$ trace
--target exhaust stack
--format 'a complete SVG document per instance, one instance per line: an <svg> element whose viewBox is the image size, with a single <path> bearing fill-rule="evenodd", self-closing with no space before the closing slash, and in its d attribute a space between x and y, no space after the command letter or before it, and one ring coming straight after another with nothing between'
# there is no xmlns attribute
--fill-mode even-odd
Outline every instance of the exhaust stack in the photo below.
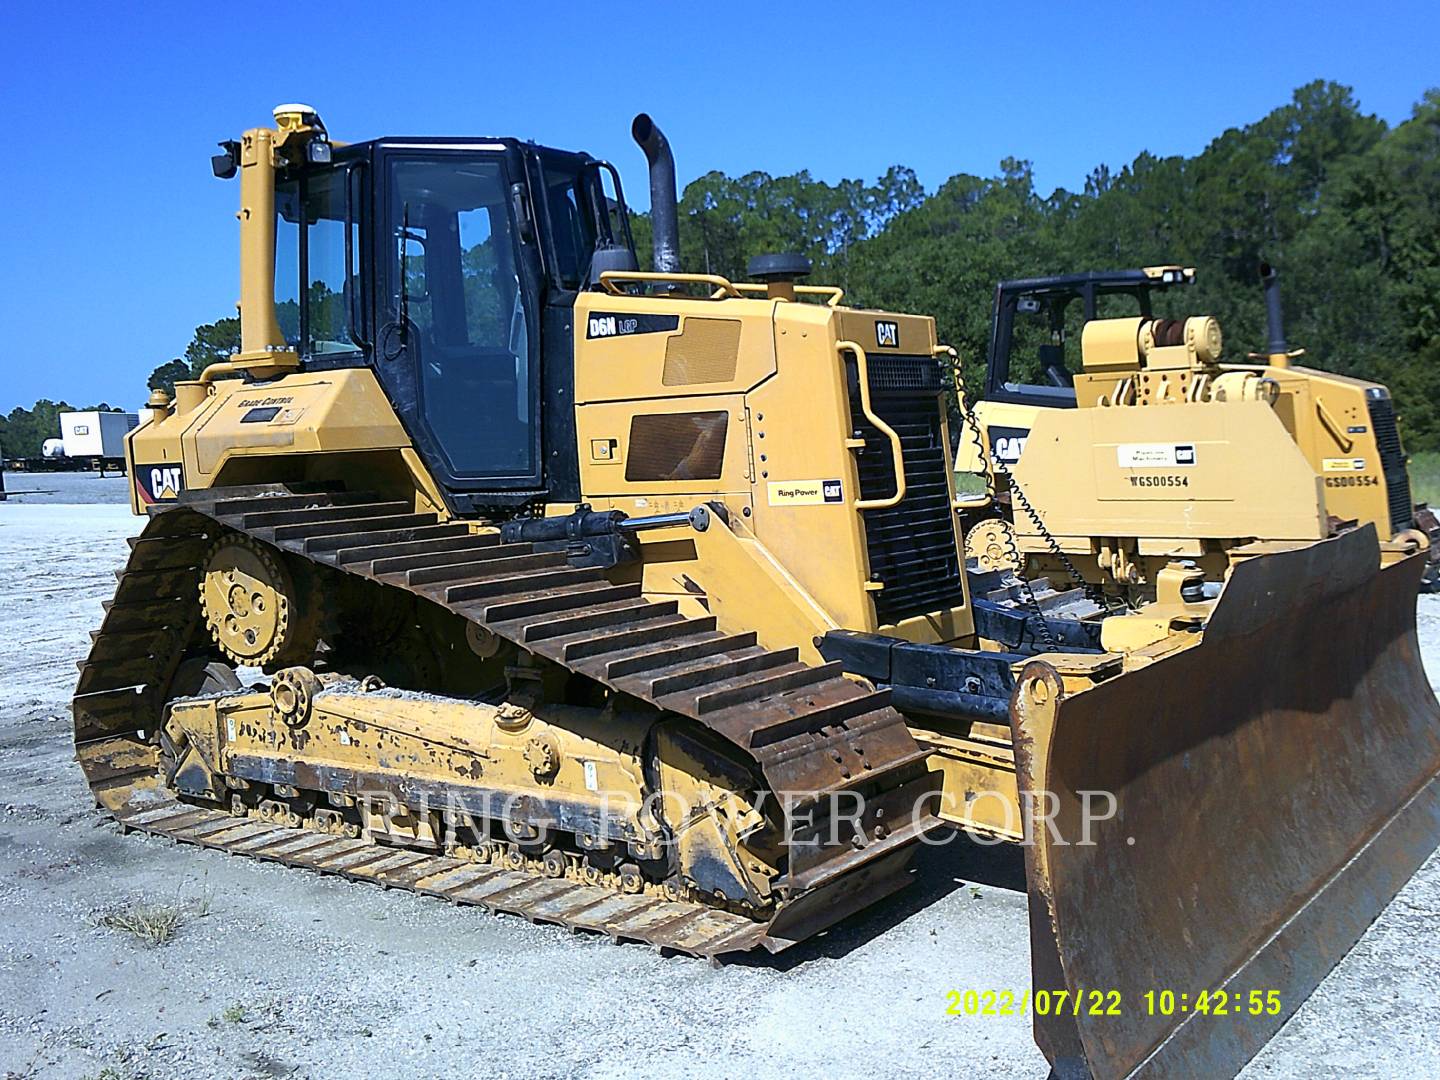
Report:
<svg viewBox="0 0 1440 1080"><path fill-rule="evenodd" d="M1267 335L1266 358L1271 366L1284 368L1290 366L1290 351L1284 335L1283 316L1277 270L1267 263L1261 263L1259 273L1265 295L1267 314Z"/></svg>
<svg viewBox="0 0 1440 1080"><path fill-rule="evenodd" d="M674 159L667 139L648 114L640 113L632 121L632 136L645 154L649 167L654 268L657 272L674 273L680 270L678 227L678 200Z"/></svg>

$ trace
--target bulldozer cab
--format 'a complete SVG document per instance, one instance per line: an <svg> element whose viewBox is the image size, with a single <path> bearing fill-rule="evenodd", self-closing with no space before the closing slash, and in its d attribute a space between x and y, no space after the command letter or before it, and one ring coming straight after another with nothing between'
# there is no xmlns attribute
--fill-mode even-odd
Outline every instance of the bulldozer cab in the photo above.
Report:
<svg viewBox="0 0 1440 1080"><path fill-rule="evenodd" d="M587 156L507 140L387 138L335 148L328 162L297 161L277 171L274 304L283 340L310 370L371 365L425 462L458 511L578 496L573 422L567 422L573 374L570 309L576 292L588 283L597 248L633 256L623 195L613 169Z"/></svg>
<svg viewBox="0 0 1440 1080"><path fill-rule="evenodd" d="M1194 282L1194 270L1171 265L1134 270L1106 271L1005 281L997 286L992 314L985 394L987 401L1042 407L1074 407L1073 379L1081 369L1080 334L1084 324L1096 319L1132 316L1152 317L1157 293Z"/></svg>

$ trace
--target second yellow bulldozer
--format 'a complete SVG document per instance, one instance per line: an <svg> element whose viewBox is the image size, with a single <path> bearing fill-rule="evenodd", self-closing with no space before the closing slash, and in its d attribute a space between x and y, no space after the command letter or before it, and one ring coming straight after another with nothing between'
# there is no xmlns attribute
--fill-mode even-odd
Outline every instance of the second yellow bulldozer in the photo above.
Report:
<svg viewBox="0 0 1440 1080"><path fill-rule="evenodd" d="M1265 264L1260 273L1267 301L1268 339L1265 350L1240 363L1223 361L1221 326L1212 317L1165 318L1156 309L1195 282L1195 270L1176 265L1002 281L995 292L983 400L968 403L956 453L959 470L984 476L998 498L970 515L969 553L986 570L1026 567L1124 596L1153 594L1155 573L1176 556L1193 560L1217 580L1234 561L1273 543L1309 542L1367 523L1398 552L1440 541L1440 525L1428 507L1413 505L1395 409L1384 385L1296 365L1283 328L1277 271ZM1429 552L1422 584L1428 591L1440 586L1440 543ZM1093 462L1074 456L1077 445L1089 446Z"/></svg>
<svg viewBox="0 0 1440 1080"><path fill-rule="evenodd" d="M504 138L390 138L334 144L314 109L291 104L214 155L216 175L240 178L242 349L175 390L127 440L135 511L148 517L80 673L73 704L77 756L99 803L126 828L710 957L802 941L906 884L913 855L947 823L1026 846L1036 1001L1102 991L1123 1010L1035 1009L1036 1038L1060 1074L1187 1075L1234 1072L1302 1001L1437 842L1440 714L1420 667L1412 612L1421 559L1386 559L1372 527L1237 561L1217 599L1202 568L1174 558L1154 570L1154 599L1097 621L1098 635L971 600L944 402L954 364L927 317L844 307L839 289L801 284L804 262L778 255L756 261L754 284L679 271L673 163L664 135L643 115L632 128L650 163L655 270L637 271L620 177L605 161ZM1144 992L1204 990L1267 1003L1233 1026L1146 1010Z"/></svg>

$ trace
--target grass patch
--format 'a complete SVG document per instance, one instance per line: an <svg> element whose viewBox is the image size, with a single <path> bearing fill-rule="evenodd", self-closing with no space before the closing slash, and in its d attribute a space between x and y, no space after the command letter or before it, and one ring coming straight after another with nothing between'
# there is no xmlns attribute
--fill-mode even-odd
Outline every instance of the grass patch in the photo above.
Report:
<svg viewBox="0 0 1440 1080"><path fill-rule="evenodd" d="M956 494L962 496L984 495L987 491L986 478L981 474L971 473L957 470L953 475Z"/></svg>
<svg viewBox="0 0 1440 1080"><path fill-rule="evenodd" d="M104 928L130 934L148 946L157 947L165 944L172 940L183 919L184 913L179 905L140 903L98 916L97 923Z"/></svg>
<svg viewBox="0 0 1440 1080"><path fill-rule="evenodd" d="M189 920L208 916L210 909L209 895L197 899L169 902L135 901L113 909L99 913L92 918L96 926L130 935L148 947L160 947L173 940L180 927Z"/></svg>
<svg viewBox="0 0 1440 1080"><path fill-rule="evenodd" d="M1411 454L1408 466L1413 501L1426 503L1433 507L1440 507L1440 451L1428 451Z"/></svg>
<svg viewBox="0 0 1440 1080"><path fill-rule="evenodd" d="M230 1002L219 1013L211 1016L206 1022L208 1028L218 1030L228 1027L242 1027L254 1030L268 1030L284 1023L286 1010L279 997L268 996Z"/></svg>

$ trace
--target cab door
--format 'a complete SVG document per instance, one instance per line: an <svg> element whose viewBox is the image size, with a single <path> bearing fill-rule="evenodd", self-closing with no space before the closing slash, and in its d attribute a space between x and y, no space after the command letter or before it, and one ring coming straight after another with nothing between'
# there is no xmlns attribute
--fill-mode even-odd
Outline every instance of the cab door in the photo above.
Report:
<svg viewBox="0 0 1440 1080"><path fill-rule="evenodd" d="M377 296L376 368L425 461L460 512L528 501L543 489L536 256L516 220L519 182L524 178L515 154L504 144L383 144L376 157Z"/></svg>

